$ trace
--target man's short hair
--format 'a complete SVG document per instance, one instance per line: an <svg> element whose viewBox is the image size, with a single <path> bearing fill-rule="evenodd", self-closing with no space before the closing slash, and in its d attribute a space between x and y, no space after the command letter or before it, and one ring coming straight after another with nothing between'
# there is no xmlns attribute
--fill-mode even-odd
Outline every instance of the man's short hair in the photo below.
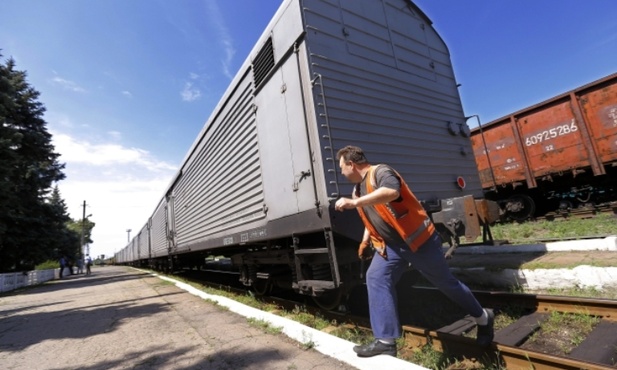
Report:
<svg viewBox="0 0 617 370"><path fill-rule="evenodd" d="M356 146L348 145L338 151L336 156L337 160L341 160L339 159L343 157L346 162L350 161L357 164L363 164L368 162L366 157L363 151L360 147Z"/></svg>

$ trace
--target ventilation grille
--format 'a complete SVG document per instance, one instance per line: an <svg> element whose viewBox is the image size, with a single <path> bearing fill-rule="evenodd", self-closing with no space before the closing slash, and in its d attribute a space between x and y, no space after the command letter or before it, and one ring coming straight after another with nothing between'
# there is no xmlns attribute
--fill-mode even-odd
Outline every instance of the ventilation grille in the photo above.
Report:
<svg viewBox="0 0 617 370"><path fill-rule="evenodd" d="M268 39L260 51L257 55L253 62L253 73L254 83L256 87L259 87L260 85L266 78L275 65L274 60L274 55L273 50L272 39L268 37Z"/></svg>

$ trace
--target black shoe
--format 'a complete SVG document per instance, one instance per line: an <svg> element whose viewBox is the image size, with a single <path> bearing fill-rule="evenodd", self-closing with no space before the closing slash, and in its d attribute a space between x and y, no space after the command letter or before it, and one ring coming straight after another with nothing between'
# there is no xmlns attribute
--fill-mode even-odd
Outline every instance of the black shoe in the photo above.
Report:
<svg viewBox="0 0 617 370"><path fill-rule="evenodd" d="M359 357L371 357L377 355L384 354L396 357L397 351L396 343L390 344L383 343L376 339L372 342L368 344L362 345L358 345L353 348L354 352L356 352Z"/></svg>
<svg viewBox="0 0 617 370"><path fill-rule="evenodd" d="M494 312L490 309L486 309L486 310L488 316L488 320L486 325L477 325L477 337L476 342L479 346L486 347L490 346L492 344L494 336L494 317L495 319Z"/></svg>

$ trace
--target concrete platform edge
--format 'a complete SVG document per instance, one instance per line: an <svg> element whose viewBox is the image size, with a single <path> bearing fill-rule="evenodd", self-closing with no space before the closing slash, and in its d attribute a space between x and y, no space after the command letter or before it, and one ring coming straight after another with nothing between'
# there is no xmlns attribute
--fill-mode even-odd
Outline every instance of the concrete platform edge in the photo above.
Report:
<svg viewBox="0 0 617 370"><path fill-rule="evenodd" d="M479 254L502 253L523 253L546 252L575 251L591 251L595 250L602 251L617 251L617 236L607 236L609 237L590 239L530 244L494 246L485 245L475 246L463 246L456 249L455 254Z"/></svg>

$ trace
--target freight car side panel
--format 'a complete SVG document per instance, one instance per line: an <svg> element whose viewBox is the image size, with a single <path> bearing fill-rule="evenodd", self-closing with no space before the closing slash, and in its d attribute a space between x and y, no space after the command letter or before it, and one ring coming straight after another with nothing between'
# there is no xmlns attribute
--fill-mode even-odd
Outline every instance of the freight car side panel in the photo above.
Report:
<svg viewBox="0 0 617 370"><path fill-rule="evenodd" d="M594 139L598 155L602 163L609 163L617 160L617 78L609 84L601 86L601 88L587 92L581 95L579 99L585 118L589 123L590 130Z"/></svg>
<svg viewBox="0 0 617 370"><path fill-rule="evenodd" d="M167 221L167 204L165 200L162 200L159 204L151 218L150 236L151 238L151 257L154 258L168 255Z"/></svg>
<svg viewBox="0 0 617 370"><path fill-rule="evenodd" d="M131 261L135 261L139 260L138 247L138 238L134 237L131 241L128 248L128 260Z"/></svg>
<svg viewBox="0 0 617 370"><path fill-rule="evenodd" d="M306 2L307 44L316 81L313 98L317 105L324 172L329 175L326 185L331 196L348 196L353 186L337 173L338 164L328 150L332 148L337 149L350 144L362 147L372 163L388 163L397 169L410 185L418 197L423 200L441 199L469 194L481 197L482 191L469 139L465 135L466 124L447 48L430 24L410 5L400 1L386 0L366 2L351 1L333 2L315 0ZM468 187L463 191L456 186L457 176L464 176Z"/></svg>
<svg viewBox="0 0 617 370"><path fill-rule="evenodd" d="M568 171L577 168L590 166L590 154L585 146L581 135L580 124L575 118L570 101L568 100L555 103L555 104L519 117L517 124L526 153L530 169L534 177L539 178L548 174Z"/></svg>
<svg viewBox="0 0 617 370"><path fill-rule="evenodd" d="M249 227L265 217L263 192L254 107L252 79L247 72L238 83L231 96L225 101L217 115L209 122L198 143L183 166L181 176L175 184L173 195L174 229L170 230L175 237L174 253L195 249L210 236L217 233L228 232L240 226ZM219 245L234 243L233 239L227 242L221 238Z"/></svg>
<svg viewBox="0 0 617 370"><path fill-rule="evenodd" d="M499 185L525 181L525 166L524 157L522 156L509 120L506 120L497 125L492 126L490 130L483 130L477 135L471 137L472 144L483 189L484 188L490 188Z"/></svg>
<svg viewBox="0 0 617 370"><path fill-rule="evenodd" d="M138 254L140 259L146 259L150 258L150 239L149 235L148 224L143 226L138 235Z"/></svg>

